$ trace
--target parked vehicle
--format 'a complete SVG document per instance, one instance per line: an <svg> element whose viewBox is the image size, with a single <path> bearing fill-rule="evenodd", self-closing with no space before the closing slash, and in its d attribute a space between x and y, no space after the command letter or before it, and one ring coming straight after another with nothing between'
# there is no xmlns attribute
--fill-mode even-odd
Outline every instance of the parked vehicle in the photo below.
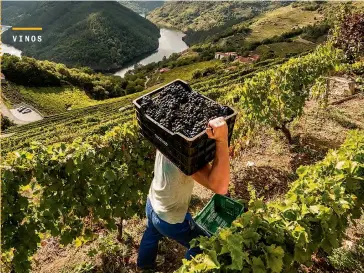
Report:
<svg viewBox="0 0 364 273"><path fill-rule="evenodd" d="M32 110L28 108L27 108L21 112L23 113L21 114L26 114L31 112Z"/></svg>
<svg viewBox="0 0 364 273"><path fill-rule="evenodd" d="M27 108L24 106L22 106L18 108L17 111L20 112L21 112L25 109Z"/></svg>

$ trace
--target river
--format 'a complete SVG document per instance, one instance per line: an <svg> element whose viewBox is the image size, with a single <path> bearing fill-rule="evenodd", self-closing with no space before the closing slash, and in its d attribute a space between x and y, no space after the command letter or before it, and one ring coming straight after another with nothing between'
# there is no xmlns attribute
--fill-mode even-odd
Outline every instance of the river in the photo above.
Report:
<svg viewBox="0 0 364 273"><path fill-rule="evenodd" d="M6 53L20 57L22 52L21 50L17 49L14 47L10 45L4 44L2 44L2 48L1 53Z"/></svg>
<svg viewBox="0 0 364 273"><path fill-rule="evenodd" d="M159 46L158 50L147 57L139 61L132 62L126 67L116 72L115 75L123 77L127 71L132 70L136 64L140 64L144 65L148 64L152 62L157 62L162 60L164 56L168 57L172 54L181 52L189 47L187 45L182 39L185 33L169 29L161 28L160 31ZM2 44L2 52L12 54L20 57L22 51L17 49L11 45Z"/></svg>
<svg viewBox="0 0 364 273"><path fill-rule="evenodd" d="M153 62L157 62L162 60L164 56L168 57L172 54L181 52L188 48L187 44L182 40L182 39L185 34L179 31L169 29L161 28L160 31L159 46L158 50L154 53L145 58L138 62L133 63L122 69L116 72L115 75L123 77L127 71L132 70L136 64L140 64L145 65Z"/></svg>

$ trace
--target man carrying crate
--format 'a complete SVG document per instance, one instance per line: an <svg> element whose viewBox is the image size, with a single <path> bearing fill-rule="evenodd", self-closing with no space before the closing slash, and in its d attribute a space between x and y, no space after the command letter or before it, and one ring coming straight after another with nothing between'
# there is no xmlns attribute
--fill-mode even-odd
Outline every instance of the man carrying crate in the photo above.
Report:
<svg viewBox="0 0 364 273"><path fill-rule="evenodd" d="M204 167L189 177L183 173L159 151L157 151L154 170L154 178L150 188L146 206L147 226L141 241L137 264L140 269L151 269L155 268L159 240L165 236L175 240L188 249L186 253L185 258L189 260L202 251L197 247L191 249L189 244L191 240L199 236L210 236L194 222L188 210L194 184L194 180L217 194L226 194L228 189L230 178L228 140L228 128L224 118L220 117L210 121L209 126L206 130L208 137L216 140L216 152L212 165L208 164Z"/></svg>

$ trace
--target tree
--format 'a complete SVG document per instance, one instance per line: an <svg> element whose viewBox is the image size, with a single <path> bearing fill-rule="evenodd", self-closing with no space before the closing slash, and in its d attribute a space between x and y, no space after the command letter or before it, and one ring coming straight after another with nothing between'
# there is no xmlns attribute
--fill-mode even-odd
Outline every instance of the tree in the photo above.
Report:
<svg viewBox="0 0 364 273"><path fill-rule="evenodd" d="M4 116L1 114L0 113L1 123L1 131L4 131L11 126L15 125L8 117Z"/></svg>

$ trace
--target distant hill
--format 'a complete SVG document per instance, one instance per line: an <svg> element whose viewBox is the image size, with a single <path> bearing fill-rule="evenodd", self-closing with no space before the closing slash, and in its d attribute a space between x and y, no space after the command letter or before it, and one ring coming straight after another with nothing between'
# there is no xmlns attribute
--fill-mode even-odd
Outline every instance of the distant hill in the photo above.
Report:
<svg viewBox="0 0 364 273"><path fill-rule="evenodd" d="M146 14L159 7L163 5L164 3L164 1L119 1L122 5L130 9L139 14Z"/></svg>
<svg viewBox="0 0 364 273"><path fill-rule="evenodd" d="M2 1L2 8L1 12L2 18L2 24L7 25L17 25L18 22L24 19L27 15L27 13L33 10L37 7L37 2L35 1Z"/></svg>
<svg viewBox="0 0 364 273"><path fill-rule="evenodd" d="M174 28L184 31L191 30L195 31L208 30L212 28L221 26L231 21L238 19L249 18L260 13L260 12L278 7L286 4L278 2L269 2L265 1L259 2L212 2L178 2L173 1L169 2L165 2L164 5L152 11L147 17L151 21L156 24L162 26Z"/></svg>
<svg viewBox="0 0 364 273"><path fill-rule="evenodd" d="M22 50L24 55L30 56L39 59L64 63L73 66L88 66L96 70L105 70L116 69L135 58L154 51L158 48L159 29L152 23L115 1L113 2L5 2L3 9L3 24L17 26L41 26L44 30L38 33L27 31L6 31L3 35L2 39L4 43L13 45ZM42 42L37 42L14 42L12 36L17 35L42 35Z"/></svg>

